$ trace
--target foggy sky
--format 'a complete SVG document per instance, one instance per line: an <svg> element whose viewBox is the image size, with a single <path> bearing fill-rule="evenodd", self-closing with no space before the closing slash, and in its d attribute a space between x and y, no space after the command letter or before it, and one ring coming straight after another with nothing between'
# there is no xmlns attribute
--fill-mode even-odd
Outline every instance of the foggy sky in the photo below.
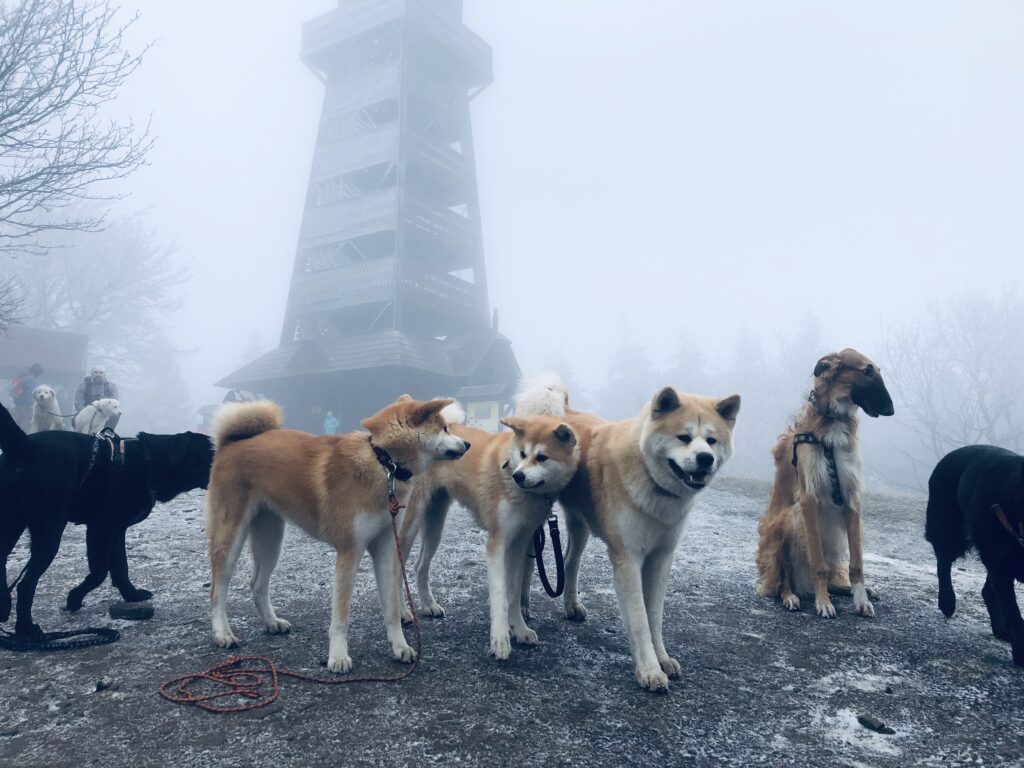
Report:
<svg viewBox="0 0 1024 768"><path fill-rule="evenodd" d="M930 301L966 286L996 291L1023 284L1024 200L1024 8L1017 2L612 2L608 0L466 0L466 20L494 49L495 83L472 103L490 296L525 371L535 370L558 348L592 385L625 325L658 363L691 342L728 356L736 336L745 331L770 341L811 313L822 321L826 347L859 346L872 356L883 325L916 315ZM158 40L116 107L143 120L151 113L158 141L149 166L128 182L132 194L120 210L148 209L150 220L195 269L184 308L174 321L174 340L194 353L183 361L196 404L222 399L212 383L242 364L253 331L268 349L278 342L319 115L322 86L299 61L300 23L336 5L330 0L260 3L145 0L124 5L141 13L132 41Z"/></svg>

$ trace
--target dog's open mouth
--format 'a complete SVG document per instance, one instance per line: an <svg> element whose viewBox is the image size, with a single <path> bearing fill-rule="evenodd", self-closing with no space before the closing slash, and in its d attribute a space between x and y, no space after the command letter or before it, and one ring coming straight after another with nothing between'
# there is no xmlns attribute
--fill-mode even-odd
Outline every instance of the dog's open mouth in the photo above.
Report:
<svg viewBox="0 0 1024 768"><path fill-rule="evenodd" d="M706 485L708 473L700 470L692 472L687 472L677 463L673 459L669 459L668 463L673 473L689 487L696 490L703 489Z"/></svg>
<svg viewBox="0 0 1024 768"><path fill-rule="evenodd" d="M464 455L464 452L452 449L448 449L445 454L445 458L452 460L460 458Z"/></svg>

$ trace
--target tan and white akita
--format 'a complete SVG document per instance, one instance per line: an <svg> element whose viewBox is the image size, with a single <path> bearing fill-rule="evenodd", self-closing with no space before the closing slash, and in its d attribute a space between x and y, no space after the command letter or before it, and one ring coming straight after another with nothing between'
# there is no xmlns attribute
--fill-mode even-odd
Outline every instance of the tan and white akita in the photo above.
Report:
<svg viewBox="0 0 1024 768"><path fill-rule="evenodd" d="M522 390L517 400L517 415L532 411L554 411L576 429L581 453L579 470L558 497L566 513L569 536L564 599L567 618L584 621L587 614L577 595L581 557L591 532L606 543L613 570L616 593L633 655L637 682L648 690L665 690L669 677L679 677L681 666L665 649L662 633L663 604L673 555L688 515L699 492L707 486L732 453L732 432L740 406L739 394L719 399L682 394L668 386L659 391L636 417L617 423L603 422L592 415L569 410L564 386L543 381Z"/></svg>
<svg viewBox="0 0 1024 768"><path fill-rule="evenodd" d="M417 532L421 532L421 547L415 566L422 613L439 617L445 614L432 595L429 584L429 568L438 546L448 510L454 500L468 508L479 526L487 531L487 560L490 613L490 649L497 659L507 659L511 651L510 635L518 643L530 645L537 643L537 633L527 626L520 606L525 567L533 564L526 558L532 535L549 514L555 496L574 476L580 456L575 433L563 420L545 415L527 418L507 418L500 421L512 431L491 433L465 426L451 426L452 433L469 441L473 446L459 462L434 465L416 479L403 526L403 552L407 552Z"/></svg>
<svg viewBox="0 0 1024 768"><path fill-rule="evenodd" d="M416 401L406 395L361 423L369 432L318 436L283 428L282 412L276 404L266 401L225 405L213 430L216 449L206 500L206 519L211 569L212 626L216 644L229 648L239 643L228 623L226 608L228 587L245 539L250 536L254 565L252 588L256 609L269 633L287 633L291 624L278 617L269 599L268 582L279 557L286 519L310 535L333 546L337 553L328 661L330 671L347 673L352 667L347 638L350 601L358 563L367 549L371 555L392 654L396 660L411 662L415 654L402 633L398 561L389 510L389 474L396 476L395 494L400 504L407 503L411 477L426 470L434 461L459 458L470 448L467 441L449 432L441 412L452 400Z"/></svg>

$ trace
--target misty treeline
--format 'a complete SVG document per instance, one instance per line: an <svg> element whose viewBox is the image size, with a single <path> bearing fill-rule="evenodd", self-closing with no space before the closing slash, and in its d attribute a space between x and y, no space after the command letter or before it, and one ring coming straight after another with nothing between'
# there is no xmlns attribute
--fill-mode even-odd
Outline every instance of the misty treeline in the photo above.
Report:
<svg viewBox="0 0 1024 768"><path fill-rule="evenodd" d="M860 349L880 366L896 407L895 417L874 419L861 415L863 456L869 488L920 492L937 460L951 449L974 443L993 444L1024 451L1024 299L1011 291L997 297L971 291L934 300L918 319L884 327L877 347ZM661 367L652 363L645 340L626 330L609 348L604 383L588 388L578 382L568 361L561 353L547 358L545 365L565 378L576 407L593 409L610 420L631 417L662 385L669 384L689 393L724 396L738 391L744 399L735 437L736 449L727 469L731 475L770 478L773 470L770 448L807 398L816 360L847 345L838 334L824 339L817 317L806 315L795 332L775 335L765 342L751 333L740 333L732 347L713 359L695 340L680 338L675 351Z"/></svg>
<svg viewBox="0 0 1024 768"><path fill-rule="evenodd" d="M173 249L148 228L143 215L111 212L110 206L123 196L117 184L144 164L152 141L148 128L110 118L105 107L142 62L142 52L127 51L124 34L136 17L125 18L106 0L18 0L0 3L0 330L11 323L89 335L89 367L101 366L120 387L124 410L122 429L176 430L192 424L187 387L178 366L178 355L165 330L169 316L178 306L187 275L172 259ZM62 393L67 408L72 393Z"/></svg>

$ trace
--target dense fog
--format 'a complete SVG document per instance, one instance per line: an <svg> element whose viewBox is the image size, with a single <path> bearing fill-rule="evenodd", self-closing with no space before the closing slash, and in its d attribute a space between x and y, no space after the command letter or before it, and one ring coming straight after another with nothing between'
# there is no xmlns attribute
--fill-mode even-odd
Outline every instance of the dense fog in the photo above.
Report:
<svg viewBox="0 0 1024 768"><path fill-rule="evenodd" d="M568 382L573 403L612 419L630 417L665 383L690 393L743 396L731 474L769 476L769 447L805 398L817 358L853 346L879 365L895 401L895 417L864 422L863 449L870 486L919 491L936 457L964 443L987 442L1024 450L1024 220L1019 213L1024 196L1024 9L1018 2L907 2L903 3L611 1L579 2L464 0L464 23L493 48L493 82L470 101L489 300L524 372L555 371ZM80 217L110 210L101 230L43 232L34 251L0 250L0 270L19 296L25 325L89 334L88 368L99 364L122 389L124 431L188 429L202 406L220 403L226 390L214 384L280 342L325 88L300 58L301 24L338 6L332 0L268 3L126 0L121 8L127 49L143 59L102 109L104 116L151 132L146 164L124 178L100 183L116 199L76 201Z"/></svg>

